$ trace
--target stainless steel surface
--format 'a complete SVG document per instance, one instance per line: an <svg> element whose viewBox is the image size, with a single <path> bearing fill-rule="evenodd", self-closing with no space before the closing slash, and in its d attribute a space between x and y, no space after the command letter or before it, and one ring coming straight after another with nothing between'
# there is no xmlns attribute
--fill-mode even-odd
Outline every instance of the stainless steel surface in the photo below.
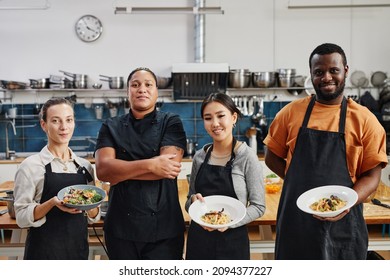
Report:
<svg viewBox="0 0 390 280"><path fill-rule="evenodd" d="M88 88L88 76L83 74L75 74L74 80L73 83L75 88L80 89L84 89Z"/></svg>
<svg viewBox="0 0 390 280"><path fill-rule="evenodd" d="M109 88L112 89L123 89L124 85L124 78L122 77L116 76L112 77L103 75L98 75L107 79L100 79L101 81L105 81L109 83Z"/></svg>
<svg viewBox="0 0 390 280"><path fill-rule="evenodd" d="M286 76L284 75L291 76L295 76L296 72L296 69L292 68L280 68L276 70L279 75Z"/></svg>
<svg viewBox="0 0 390 280"><path fill-rule="evenodd" d="M102 88L102 84L100 83L95 83L91 86L95 89L99 89Z"/></svg>
<svg viewBox="0 0 390 280"><path fill-rule="evenodd" d="M13 121L9 121L6 123L5 132L6 142L6 146L5 155L6 159L10 159L12 154L15 156L15 151L10 150L9 147L9 141L8 130L8 126L10 125L12 126L14 135L16 136L16 130L15 125Z"/></svg>
<svg viewBox="0 0 390 280"><path fill-rule="evenodd" d="M79 89L87 89L88 87L88 76L84 74L74 74L66 71L60 70L59 71L63 73L67 76L73 78L73 84L74 88Z"/></svg>
<svg viewBox="0 0 390 280"><path fill-rule="evenodd" d="M246 88L250 86L251 78L251 72L247 69L233 69L229 71L229 73L228 84L230 88Z"/></svg>
<svg viewBox="0 0 390 280"><path fill-rule="evenodd" d="M196 14L194 17L194 39L195 51L194 49L195 57L195 62L197 63L201 63L205 62L205 15L203 14ZM205 0L195 0L195 7L198 8L204 8L205 6Z"/></svg>
<svg viewBox="0 0 390 280"><path fill-rule="evenodd" d="M291 87L293 87L294 83L294 76L281 76L279 75L278 79L279 83L279 86L282 87L286 88Z"/></svg>
<svg viewBox="0 0 390 280"><path fill-rule="evenodd" d="M42 89L49 88L50 82L50 78L43 78L41 79L29 79L30 81L30 87L36 89Z"/></svg>
<svg viewBox="0 0 390 280"><path fill-rule="evenodd" d="M192 139L188 139L186 140L187 142L187 155L189 156L193 156L195 154L196 150L197 143L195 141L194 143Z"/></svg>
<svg viewBox="0 0 390 280"><path fill-rule="evenodd" d="M273 87L275 85L276 79L276 74L275 72L271 72L268 71L264 72L253 72L252 75L252 84L254 87L263 88Z"/></svg>

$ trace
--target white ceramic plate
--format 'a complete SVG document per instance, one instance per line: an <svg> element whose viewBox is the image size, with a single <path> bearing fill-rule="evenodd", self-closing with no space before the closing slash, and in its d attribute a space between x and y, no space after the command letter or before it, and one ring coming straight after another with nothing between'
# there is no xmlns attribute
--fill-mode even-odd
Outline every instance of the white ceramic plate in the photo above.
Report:
<svg viewBox="0 0 390 280"><path fill-rule="evenodd" d="M58 192L57 197L61 200L63 200L65 193L69 193L70 189L83 189L81 190L89 189L96 190L96 192L102 196L102 199L98 202L90 204L85 204L81 205L65 203L64 205L70 208L75 208L81 210L89 210L94 208L100 205L104 200L106 196L106 192L102 189L95 186L89 185L71 185L73 186L69 186L62 189Z"/></svg>
<svg viewBox="0 0 390 280"><path fill-rule="evenodd" d="M353 189L344 186L334 185L328 185L326 186L318 187L307 191L301 195L299 197L296 202L299 209L307 213L323 217L333 217L338 215L347 209L351 208L356 202L358 198L357 193ZM343 207L335 211L323 212L316 211L311 209L310 206L313 203L323 198L328 198L332 195L336 195L341 199L347 201L347 204Z"/></svg>
<svg viewBox="0 0 390 280"><path fill-rule="evenodd" d="M191 204L189 211L189 215L193 221L200 225L218 229L219 228L229 227L241 221L245 217L246 213L246 208L243 203L238 200L228 196L215 195L205 197L205 202L203 203L198 200ZM220 211L224 209L223 213L227 214L231 218L231 222L223 225L214 225L206 223L201 220L201 216L211 211Z"/></svg>

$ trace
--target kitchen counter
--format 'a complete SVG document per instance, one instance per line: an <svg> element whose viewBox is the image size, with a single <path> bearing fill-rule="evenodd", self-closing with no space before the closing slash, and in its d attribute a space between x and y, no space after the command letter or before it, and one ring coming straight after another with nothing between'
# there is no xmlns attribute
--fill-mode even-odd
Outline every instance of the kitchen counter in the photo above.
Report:
<svg viewBox="0 0 390 280"><path fill-rule="evenodd" d="M14 159L6 159L3 157L0 158L0 164L19 164L27 157L23 156L19 156L21 157L17 157ZM80 156L85 159L86 159L92 163L93 165L95 162L95 158L92 156L88 155L86 156ZM192 162L193 157L183 157L182 163L183 162ZM259 153L258 156L259 160L264 160L264 155L263 153Z"/></svg>
<svg viewBox="0 0 390 280"><path fill-rule="evenodd" d="M14 159L3 159L5 158L0 159L0 164L19 164L27 157L17 157ZM93 157L89 156L84 156L86 157L81 157L85 159L86 159L92 163L93 164L95 163L95 159Z"/></svg>

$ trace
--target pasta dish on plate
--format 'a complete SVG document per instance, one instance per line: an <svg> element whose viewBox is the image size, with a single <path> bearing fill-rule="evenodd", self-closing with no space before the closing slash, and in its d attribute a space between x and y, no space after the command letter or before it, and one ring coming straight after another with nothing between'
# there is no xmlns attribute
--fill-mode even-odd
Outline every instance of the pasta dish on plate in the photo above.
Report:
<svg viewBox="0 0 390 280"><path fill-rule="evenodd" d="M341 208L345 206L347 203L347 201L343 200L338 197L334 195L331 195L330 198L322 198L315 202L310 205L310 208L315 211L322 212L336 211Z"/></svg>
<svg viewBox="0 0 390 280"><path fill-rule="evenodd" d="M223 207L221 211L217 211L213 210L208 212L201 216L201 220L206 223L208 224L215 225L222 225L227 224L231 222L231 218L225 213L223 213L224 209Z"/></svg>

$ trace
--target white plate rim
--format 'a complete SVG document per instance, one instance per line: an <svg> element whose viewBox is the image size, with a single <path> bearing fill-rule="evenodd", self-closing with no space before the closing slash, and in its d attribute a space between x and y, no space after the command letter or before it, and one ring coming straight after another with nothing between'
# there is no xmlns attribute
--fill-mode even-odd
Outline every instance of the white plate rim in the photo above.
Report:
<svg viewBox="0 0 390 280"><path fill-rule="evenodd" d="M342 212L354 206L358 198L357 192L350 188L345 186L337 185L326 185L311 189L307 191L300 195L296 201L297 207L301 210L306 213L323 217L332 217L336 216ZM311 203L317 201L321 198L331 194L335 194L340 196L340 198L347 200L347 205L343 207L336 211L328 212L318 212L313 210L309 207ZM315 197L314 194L318 194ZM345 198L348 197L348 199Z"/></svg>
<svg viewBox="0 0 390 280"><path fill-rule="evenodd" d="M228 227L232 226L238 223L245 217L246 213L246 208L244 204L237 199L236 199L232 197L220 195L212 195L210 196L204 197L206 206L205 204L204 206L201 201L197 200L191 204L189 208L188 213L191 218L191 220L202 226L206 226L207 227L216 229ZM209 211L207 207L207 203L213 203L213 201L217 201L222 199L230 201L234 206L238 207L241 213L241 215L233 220L232 222L222 225L214 225L208 224L203 222L200 218L201 215L195 215L195 213L194 212L196 208L204 207L204 209L203 214Z"/></svg>

